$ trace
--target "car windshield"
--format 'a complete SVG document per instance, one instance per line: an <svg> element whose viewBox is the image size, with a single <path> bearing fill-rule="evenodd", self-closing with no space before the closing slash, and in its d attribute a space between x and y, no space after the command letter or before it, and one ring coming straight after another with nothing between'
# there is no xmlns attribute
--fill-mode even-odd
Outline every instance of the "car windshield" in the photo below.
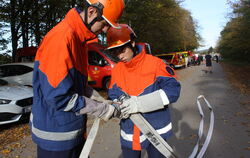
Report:
<svg viewBox="0 0 250 158"><path fill-rule="evenodd" d="M0 86L3 86L8 84L8 82L2 79L0 79Z"/></svg>
<svg viewBox="0 0 250 158"><path fill-rule="evenodd" d="M18 65L1 65L0 68L0 77L6 77L13 76L22 75L30 72L33 71L33 68L32 68L28 66L22 65L16 64Z"/></svg>
<svg viewBox="0 0 250 158"><path fill-rule="evenodd" d="M109 59L116 63L120 61L119 60L117 57L111 55L108 50L101 50Z"/></svg>

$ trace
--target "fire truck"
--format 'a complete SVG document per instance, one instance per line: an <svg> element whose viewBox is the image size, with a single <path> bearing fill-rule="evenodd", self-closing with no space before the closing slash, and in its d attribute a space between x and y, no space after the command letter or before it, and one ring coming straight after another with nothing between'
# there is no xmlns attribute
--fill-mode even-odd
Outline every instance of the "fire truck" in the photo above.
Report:
<svg viewBox="0 0 250 158"><path fill-rule="evenodd" d="M186 57L191 55L192 53L189 51L185 51L181 52L174 52L162 54L157 54L156 56L164 60L167 64L173 68L179 68L184 67L186 63L185 59Z"/></svg>

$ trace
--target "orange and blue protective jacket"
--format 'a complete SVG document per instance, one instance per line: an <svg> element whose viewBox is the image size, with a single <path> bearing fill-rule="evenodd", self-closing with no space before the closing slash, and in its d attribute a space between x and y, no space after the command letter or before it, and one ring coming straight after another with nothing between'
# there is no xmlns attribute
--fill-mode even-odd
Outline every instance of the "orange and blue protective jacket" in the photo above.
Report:
<svg viewBox="0 0 250 158"><path fill-rule="evenodd" d="M87 48L86 41L87 41L96 37L92 32L90 32L84 24L77 10L74 8L69 11L64 19L51 30L47 34L44 38L37 52L34 65L33 82L33 88L34 94L31 118L30 122L33 140L37 145L46 150L53 151L59 151L71 149L83 142L84 137L83 136L86 129L86 115L82 115L76 116L75 112L76 112L85 107L85 101L83 96L86 95L87 79Z"/></svg>
<svg viewBox="0 0 250 158"><path fill-rule="evenodd" d="M145 50L141 46L137 45L137 47L139 54L135 56L132 60L126 63L122 62L117 63L112 70L111 81L110 88L108 94L110 99L115 100L125 93L131 96L140 96L148 94L161 89L164 91L168 98L170 103L176 102L179 96L181 87L179 83L175 77L174 71L168 66L160 59L151 55L145 53ZM130 119L122 119L120 123L121 129L120 141L122 146L128 148L135 150L139 150L147 148L150 143L146 138L140 131L133 123ZM159 110L142 114L143 116L154 128L165 140L172 134L172 127L168 105L164 107L166 108Z"/></svg>

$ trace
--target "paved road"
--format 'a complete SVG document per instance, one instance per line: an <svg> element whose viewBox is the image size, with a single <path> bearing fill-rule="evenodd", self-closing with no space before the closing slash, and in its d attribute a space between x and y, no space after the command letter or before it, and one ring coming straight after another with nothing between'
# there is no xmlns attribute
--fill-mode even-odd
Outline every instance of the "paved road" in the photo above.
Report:
<svg viewBox="0 0 250 158"><path fill-rule="evenodd" d="M179 156L181 158L185 158L190 155L197 139L197 133L199 125L200 117L196 103L196 99L200 94L204 95L213 107L215 115L215 123L213 136L204 157L209 158L250 158L250 138L249 140L250 132L250 118L249 114L250 106L250 97L241 95L240 93L230 87L222 68L219 64L215 63L214 64L213 74L207 74L201 70L205 67L203 65L191 67L177 71L178 77L182 85L182 90L180 98L177 103L172 104L171 111L173 123L174 135L169 141L169 142ZM110 157L111 158L121 158L121 152L118 139L119 139L119 129L117 126L119 121L112 121L112 122L105 124L99 132L99 136L91 154L92 158ZM204 135L207 131L209 122L209 110L204 106L205 120L205 128ZM147 157L146 153L143 153L143 157Z"/></svg>
<svg viewBox="0 0 250 158"><path fill-rule="evenodd" d="M180 98L177 103L171 104L171 111L173 123L174 136L168 141L180 158L187 158L191 153L197 139L197 134L200 118L196 103L196 99L200 94L204 95L213 107L215 115L215 121L214 132L207 151L204 156L206 158L250 158L250 138L249 140L250 132L250 96L246 96L242 95L237 91L231 88L220 65L214 62L214 69L212 74L205 74L202 70L204 66L195 66L180 70L177 71L178 76L182 85L182 90ZM119 120L113 120L107 123L102 123L96 140L91 153L91 158L122 158L121 153L119 139ZM35 148L29 137L28 137L20 142L26 144L22 151L15 152L22 157L35 157ZM206 134L209 121L209 111L204 107L205 118L206 116L204 134ZM147 158L147 154L143 152L143 158Z"/></svg>
<svg viewBox="0 0 250 158"><path fill-rule="evenodd" d="M198 110L196 104L196 97L201 94L204 95L213 107L215 115L215 123L213 136L208 149L204 157L209 158L245 158L250 157L250 153L249 148L250 144L249 140L250 133L249 129L250 125L249 111L250 105L250 96L243 96L238 92L232 89L225 77L223 70L219 64L213 63L213 67L214 69L212 74L205 74L202 70L204 66L191 67L179 74L180 77L185 76L185 79L181 79L182 87L182 93L179 101L172 106L172 113L174 124L175 138L170 140L180 157L188 157L194 145L196 138L194 135L197 131L199 120ZM205 114L207 118L209 117L209 113L206 109ZM208 125L208 119L206 121L206 128ZM185 75L184 73L188 73L190 75Z"/></svg>

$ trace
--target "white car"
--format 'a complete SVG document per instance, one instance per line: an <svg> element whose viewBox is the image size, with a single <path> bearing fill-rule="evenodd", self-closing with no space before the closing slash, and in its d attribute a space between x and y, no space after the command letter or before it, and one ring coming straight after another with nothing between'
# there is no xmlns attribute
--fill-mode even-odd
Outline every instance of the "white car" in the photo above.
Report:
<svg viewBox="0 0 250 158"><path fill-rule="evenodd" d="M6 64L0 65L0 79L2 79L8 81L8 83L12 85L23 85L32 86L32 82L33 72L34 63L8 63L10 64Z"/></svg>
<svg viewBox="0 0 250 158"><path fill-rule="evenodd" d="M8 85L8 83L0 78L0 125L16 122L20 120L22 116L31 112L31 107L33 100L33 90L31 87L27 86Z"/></svg>

